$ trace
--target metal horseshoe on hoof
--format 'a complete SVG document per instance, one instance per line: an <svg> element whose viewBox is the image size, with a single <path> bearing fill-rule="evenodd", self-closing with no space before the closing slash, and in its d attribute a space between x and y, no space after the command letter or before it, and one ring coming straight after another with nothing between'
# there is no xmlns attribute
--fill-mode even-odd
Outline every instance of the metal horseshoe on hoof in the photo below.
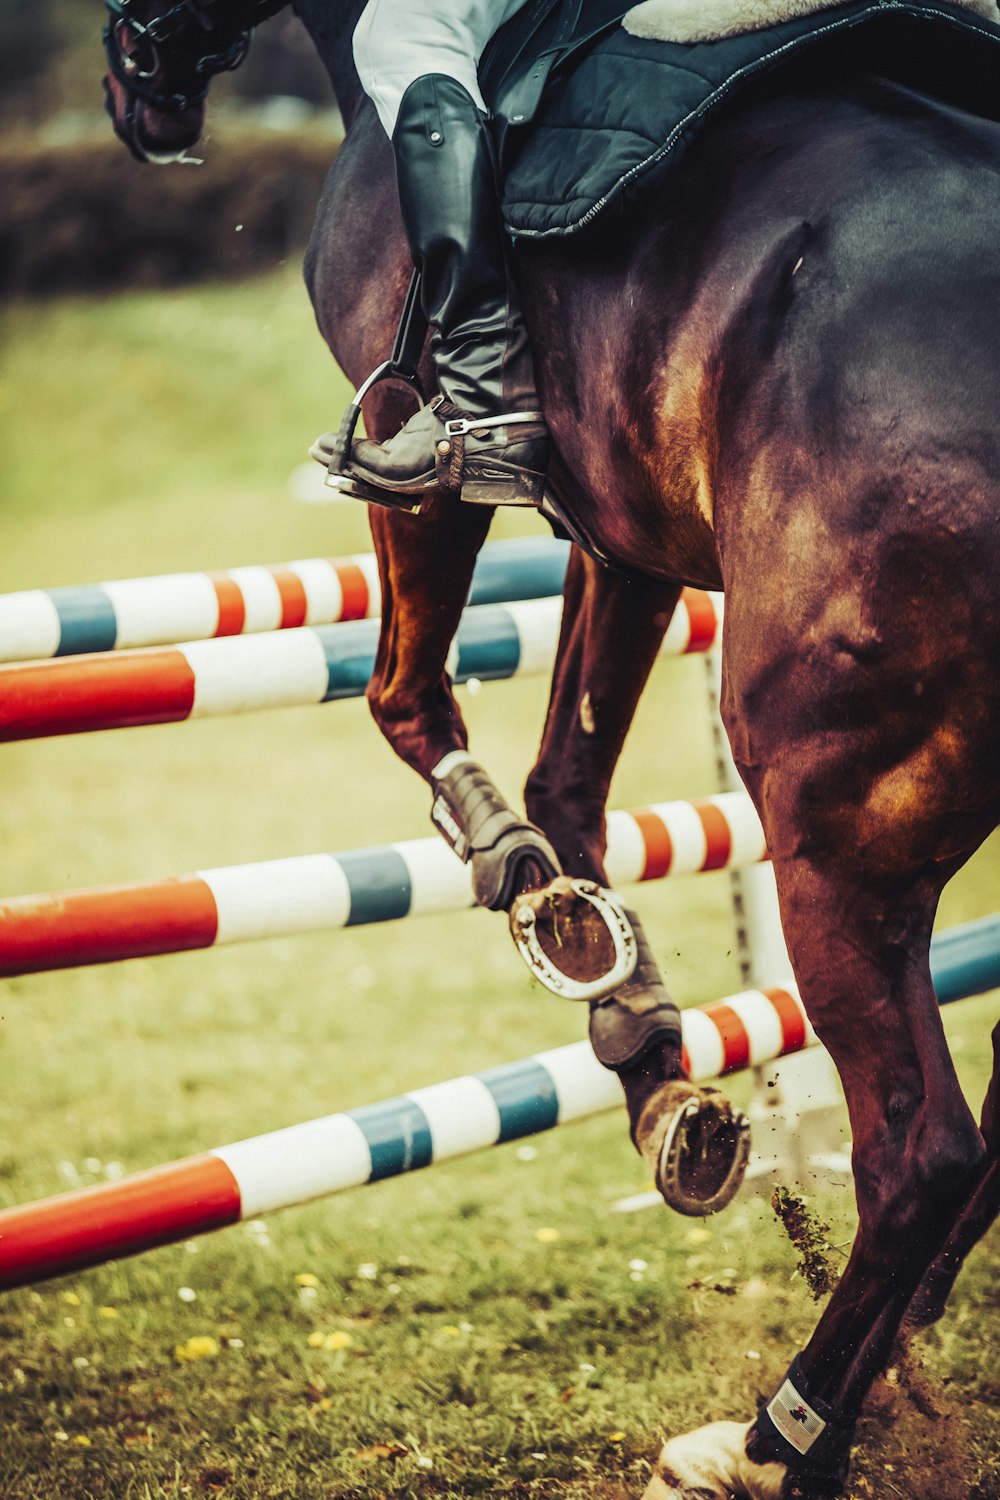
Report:
<svg viewBox="0 0 1000 1500"><path fill-rule="evenodd" d="M518 951L535 977L554 994L575 1001L592 1001L607 997L628 982L635 970L638 952L636 937L624 908L613 893L591 881L574 878L567 887L576 897L589 905L602 920L613 944L614 961L602 975L590 980L575 979L558 968L543 948L538 936L536 911L527 899L521 897L510 908L510 927Z"/></svg>
<svg viewBox="0 0 1000 1500"><path fill-rule="evenodd" d="M730 1202L742 1183L750 1153L750 1123L744 1111L734 1108L718 1109L708 1097L690 1097L669 1122L660 1150L656 1174L656 1185L668 1206L683 1215L700 1217L714 1214ZM715 1185L708 1194L696 1191L695 1182L699 1167L705 1168L710 1153L718 1153L723 1149L729 1149L730 1157L724 1172L714 1171ZM701 1132L701 1141L692 1141L692 1126L703 1113L716 1115L716 1129ZM719 1138L723 1131L732 1138L724 1147ZM701 1162L692 1162L692 1153L698 1153Z"/></svg>

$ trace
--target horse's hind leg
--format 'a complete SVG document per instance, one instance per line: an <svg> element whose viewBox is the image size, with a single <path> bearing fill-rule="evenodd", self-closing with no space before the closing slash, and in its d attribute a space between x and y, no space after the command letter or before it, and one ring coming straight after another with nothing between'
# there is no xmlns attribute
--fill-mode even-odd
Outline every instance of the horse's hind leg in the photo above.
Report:
<svg viewBox="0 0 1000 1500"><path fill-rule="evenodd" d="M680 588L645 577L615 574L574 552L567 572L562 632L542 743L525 791L529 818L546 832L566 873L605 885L606 803L611 780L639 699L680 595ZM640 952L631 982L591 1004L590 1034L596 1057L619 1075L625 1094L632 1136L668 1203L684 1213L704 1214L722 1208L737 1189L746 1163L748 1132L745 1120L715 1091L699 1089L689 1082L682 1061L679 1019L635 913L629 913Z"/></svg>
<svg viewBox="0 0 1000 1500"><path fill-rule="evenodd" d="M982 1174L961 1212L942 1250L929 1267L907 1311L907 1324L913 1328L926 1326L942 1317L948 1299L965 1259L1000 1214L1000 1022L992 1032L993 1069L983 1108L980 1127L987 1149L987 1157Z"/></svg>
<svg viewBox="0 0 1000 1500"><path fill-rule="evenodd" d="M704 1494L718 1500L734 1493L762 1497L830 1497L842 1493L858 1410L874 1377L885 1367L905 1310L982 1172L984 1144L957 1082L946 1044L929 968L929 938L938 891L928 882L904 899L864 880L860 869L821 868L791 854L789 843L768 827L769 846L779 850L777 869L786 936L810 1018L837 1064L850 1112L859 1227L848 1264L811 1338L749 1430L730 1423L716 1423L668 1443L662 1452L649 1500Z"/></svg>
<svg viewBox="0 0 1000 1500"><path fill-rule="evenodd" d="M812 598L805 584L781 619L763 618L768 593L732 588L724 710L737 761L762 817L777 878L785 934L807 1012L838 1067L850 1114L859 1227L847 1267L807 1345L752 1426L734 1470L731 1424L715 1424L666 1445L652 1497L689 1495L691 1472L713 1472L712 1496L775 1494L775 1475L783 1496L825 1497L841 1493L857 1412L874 1377L884 1368L908 1304L984 1176L987 1147L962 1094L950 1057L928 963L931 928L941 888L995 825L1000 798L995 759L996 702L983 638L954 620L954 588L946 579L940 601L927 584L911 617L897 593L852 600L843 586L831 595L832 567L821 571L822 596ZM778 555L773 576L793 574Z"/></svg>

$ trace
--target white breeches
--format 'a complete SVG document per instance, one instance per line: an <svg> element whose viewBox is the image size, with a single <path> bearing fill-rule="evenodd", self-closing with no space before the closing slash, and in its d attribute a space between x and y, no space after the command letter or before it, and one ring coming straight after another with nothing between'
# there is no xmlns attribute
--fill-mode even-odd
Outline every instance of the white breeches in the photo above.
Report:
<svg viewBox="0 0 1000 1500"><path fill-rule="evenodd" d="M390 139L394 132L400 101L413 81L428 74L445 75L459 82L485 112L477 75L478 63L490 39L501 26L526 4L528 0L368 0L354 34L352 50L362 85L375 104L380 119Z"/></svg>

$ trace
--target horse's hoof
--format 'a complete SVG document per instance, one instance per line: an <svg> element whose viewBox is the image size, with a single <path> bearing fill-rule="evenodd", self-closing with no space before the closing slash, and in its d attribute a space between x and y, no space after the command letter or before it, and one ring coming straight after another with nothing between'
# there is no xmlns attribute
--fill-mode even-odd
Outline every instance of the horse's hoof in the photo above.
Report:
<svg viewBox="0 0 1000 1500"><path fill-rule="evenodd" d="M686 1216L704 1216L718 1211L730 1202L742 1183L750 1151L750 1126L745 1114L731 1105L718 1091L701 1089L683 1079L664 1083L645 1104L636 1128L636 1146L653 1171L654 1181L669 1207Z"/></svg>
<svg viewBox="0 0 1000 1500"><path fill-rule="evenodd" d="M787 1471L785 1465L778 1463L754 1464L746 1455L747 1426L734 1422L719 1421L668 1441L661 1450L654 1475L643 1494L643 1500L735 1500L780 1500Z"/></svg>
<svg viewBox="0 0 1000 1500"><path fill-rule="evenodd" d="M554 994L574 1000L595 1001L615 993L631 978L636 966L638 947L630 919L615 895L591 881L559 876L540 889L528 891L514 900L509 909L510 928L516 945L533 975Z"/></svg>

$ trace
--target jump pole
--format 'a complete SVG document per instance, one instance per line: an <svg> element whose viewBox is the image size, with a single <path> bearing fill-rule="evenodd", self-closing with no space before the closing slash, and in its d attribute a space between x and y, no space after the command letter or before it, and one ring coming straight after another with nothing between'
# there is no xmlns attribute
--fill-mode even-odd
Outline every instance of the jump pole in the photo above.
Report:
<svg viewBox="0 0 1000 1500"><path fill-rule="evenodd" d="M192 572L128 579L82 586L29 590L0 595L0 663L152 646L376 617L380 614L381 598L376 558L370 552L333 559L306 559L275 565L238 567L214 572ZM552 596L562 591L570 544L546 538L515 538L486 544L478 558L468 603L483 604Z"/></svg>
<svg viewBox="0 0 1000 1500"><path fill-rule="evenodd" d="M617 1076L599 1066L587 1042L580 1042L374 1104L269 1133L130 1176L0 1212L0 1288L12 1288L189 1238L232 1224L523 1137L622 1106ZM703 1081L776 1059L812 1045L816 1041L793 983L775 989L747 991L681 1014L686 1062L693 1079ZM945 1004L1000 984L1000 918L998 914L936 937L931 954L939 999Z"/></svg>
<svg viewBox="0 0 1000 1500"><path fill-rule="evenodd" d="M0 741L12 741L328 702L363 695L374 667L380 622L373 619L280 631L273 634L195 641L171 648L99 653L59 660L0 667ZM502 680L549 670L555 655L562 605L560 597L467 606L449 654L447 668L454 682ZM661 656L709 650L721 635L722 597L686 589L663 640Z"/></svg>
<svg viewBox="0 0 1000 1500"><path fill-rule="evenodd" d="M387 921L473 907L471 871L438 836L334 854L318 854L203 871L162 881L15 898L0 902L0 977L199 949L259 939ZM729 793L696 802L676 801L608 814L608 875L614 887L676 875L743 866L766 858L764 835L756 812L746 793Z"/></svg>

